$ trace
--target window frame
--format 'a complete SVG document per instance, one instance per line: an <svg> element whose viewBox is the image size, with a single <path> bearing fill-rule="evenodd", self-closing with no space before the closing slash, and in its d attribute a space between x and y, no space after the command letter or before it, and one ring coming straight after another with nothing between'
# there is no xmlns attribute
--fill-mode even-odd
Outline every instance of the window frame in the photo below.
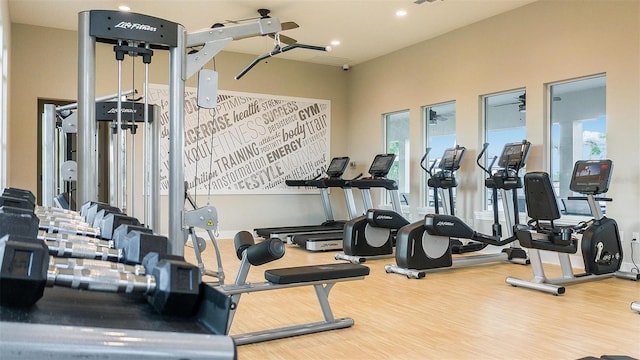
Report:
<svg viewBox="0 0 640 360"><path fill-rule="evenodd" d="M422 141L424 150L420 157L424 156L424 151L430 147L432 148L426 160L427 167L431 165L433 161L437 161L444 152L445 149L453 147L457 145L457 104L456 100L447 101L423 106L422 105L421 110L423 132ZM438 145L438 149L435 152L430 141L429 128L432 126L430 116L430 111L434 108L448 107L449 106L453 106L453 118L448 120L449 124L453 121L453 143L443 147ZM435 212L434 205L430 203L429 198L433 196L433 190L427 186L427 184L429 177L428 173L420 168L422 173L421 182L420 206L426 208L428 212ZM453 188L454 204L457 193L457 189ZM443 134L442 137L451 136L448 134Z"/></svg>
<svg viewBox="0 0 640 360"><path fill-rule="evenodd" d="M545 86L547 96L548 128L548 142L547 146L548 152L548 171L554 187L555 194L559 201L560 210L563 217L575 218L584 220L593 217L583 212L569 211L565 208L566 204L562 199L569 196L581 196L568 190L569 180L565 179L566 186L562 186L562 179L556 179L554 167L554 146L556 146L554 139L554 106L557 102L555 98L561 98L561 95L566 93L554 93L554 87L577 83L583 81L603 81L602 86L597 86L589 89L595 89L603 87L602 101L604 108L601 114L594 117L579 119L575 119L570 122L574 127L576 122L597 121L601 118L604 122L604 130L603 132L606 136L608 122L606 104L607 106L606 92L607 94L607 73L600 73L589 75L547 83ZM588 160L595 158L585 157L575 158L575 146L572 146L572 150L571 171L576 160ZM606 202L600 202L601 212L606 215ZM606 150L607 140L605 136L604 143L605 154L600 159L607 159ZM571 137L575 138L576 134L572 132ZM558 159L558 163L562 164L562 160ZM596 102L590 101L591 105ZM576 204L577 208L581 207ZM559 156L561 155L558 149ZM582 145L584 148L584 141Z"/></svg>
<svg viewBox="0 0 640 360"><path fill-rule="evenodd" d="M512 142L520 141L526 138L527 131L526 114L526 86L512 89L486 94L480 96L482 107L482 138L483 143L489 143L489 147L482 160L485 167L489 166L494 155L499 157L505 144ZM488 111L489 105L487 100L491 97L500 97L500 103L490 107L500 107L510 105L514 109L518 110L519 116L518 118L523 126L513 127L506 127L503 129L516 129L520 128L524 129L524 133L520 138L514 137L502 142L497 146L496 142L491 143L489 140L489 134L490 128L488 124ZM482 172L481 187L484 189L482 197L482 211L492 211L491 196L491 190L484 187L484 180L488 175ZM526 213L526 205L524 199L524 189L518 189L519 195L519 209L520 213ZM500 190L497 197L499 211L503 212L502 199ZM519 171L522 177L526 171L526 166ZM524 104L520 99L521 94L525 96ZM497 159L494 165L497 166ZM488 155L492 153L491 157Z"/></svg>
<svg viewBox="0 0 640 360"><path fill-rule="evenodd" d="M388 123L389 117L396 115L406 114L406 118L407 124L405 142L403 150L398 147L398 153L394 161L398 167L398 179L396 179L398 186L398 192L402 203L405 205L409 205L408 197L410 192L410 180L411 176L410 157L410 153L411 113L409 109L403 109L395 111L384 113L381 115L383 127L383 146L385 153L389 153L389 130ZM383 199L385 205L391 204L390 197L385 189ZM407 204L403 203L403 194L406 193ZM391 175L393 170L393 166L388 177L392 179ZM402 168L405 171L402 171L403 177L400 176Z"/></svg>

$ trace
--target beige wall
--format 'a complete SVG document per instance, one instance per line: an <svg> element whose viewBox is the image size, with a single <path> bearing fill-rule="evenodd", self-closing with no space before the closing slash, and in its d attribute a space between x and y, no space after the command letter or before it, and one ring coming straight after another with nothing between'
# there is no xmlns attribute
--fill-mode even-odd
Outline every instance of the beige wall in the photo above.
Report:
<svg viewBox="0 0 640 360"><path fill-rule="evenodd" d="M481 95L524 87L527 91L527 138L535 145L528 166L529 171L548 169L546 83L602 73L607 74L608 155L617 163L610 194L615 200L610 207L610 215L616 218L627 239L631 231L640 231L640 124L640 2L633 0L595 1L540 1L353 67L347 73L339 68L272 59L267 65L260 65L241 81L231 79L242 66L251 60L251 56L223 53L217 60L221 89L325 99L332 100L332 155L349 155L359 165L353 173L365 171L374 154L384 150L381 114L406 109L411 111L411 204L419 204L422 197L422 172L418 164L423 148L420 106L453 100L457 102L457 133L459 142L471 149L460 172L459 215L473 223L474 212L481 209L481 175L472 162L481 143ZM36 101L38 97L75 98L76 33L14 24L12 33L11 140L9 185L35 189L35 141ZM220 213L222 230L234 230L256 226L315 221L322 216L317 198L306 196L233 196L216 196L214 202ZM99 52L99 87L98 95L114 92L115 65L110 51ZM153 70L152 82L166 81L164 66ZM335 191L333 197L340 205L342 195Z"/></svg>
<svg viewBox="0 0 640 360"><path fill-rule="evenodd" d="M540 1L452 32L437 38L352 67L349 78L349 94L348 153L357 163L364 164L374 153L384 150L381 113L410 109L411 125L411 204L419 204L423 197L422 172L418 163L424 149L423 130L420 111L421 106L454 100L457 104L457 135L459 143L474 151L467 155L458 177L461 181L459 192L458 214L473 224L474 211L481 211L481 172L474 164L476 154L482 143L481 95L521 88L527 89L527 137L534 145L527 170L548 170L547 83L602 73L607 75L608 155L616 165L609 195L614 198L609 214L617 219L627 241L633 231L640 231L640 147L638 143L640 127L640 70L640 1L609 1ZM362 146L362 138L369 139L367 146ZM628 242L625 248L629 260Z"/></svg>
<svg viewBox="0 0 640 360"><path fill-rule="evenodd" d="M10 186L26 188L35 192L37 185L36 146L37 98L77 99L77 32L17 24L13 24L12 73L10 129L11 147L9 153L11 163L8 182ZM217 56L216 64L219 74L219 88L227 90L331 100L331 155L342 156L346 153L346 75L341 68L283 60L274 58L257 66L240 80L236 81L232 78L255 57L233 53L222 53ZM218 208L221 230L251 229L258 226L285 225L322 222L324 215L318 195L261 195L257 196L228 195L213 197L211 204ZM110 45L98 44L96 59L96 96L115 93L117 89L117 65ZM168 83L168 52L156 51L150 67L150 83ZM136 74L136 88L142 91L144 70L140 60L132 70L131 61L124 60L123 69L123 89L132 88L132 71ZM142 219L142 205L134 215ZM195 77L188 82L186 86L195 86ZM343 216L346 211L336 212L336 217ZM342 199L338 197L335 204L340 205ZM163 208L166 215L166 198ZM204 205L206 198L198 202Z"/></svg>

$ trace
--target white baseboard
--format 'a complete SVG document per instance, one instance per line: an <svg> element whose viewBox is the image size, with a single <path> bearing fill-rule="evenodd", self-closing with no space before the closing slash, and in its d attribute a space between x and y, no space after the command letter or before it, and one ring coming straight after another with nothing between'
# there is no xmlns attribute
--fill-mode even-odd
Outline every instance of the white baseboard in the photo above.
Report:
<svg viewBox="0 0 640 360"><path fill-rule="evenodd" d="M623 262L621 265L620 271L638 273L640 273L640 264L636 265L630 262Z"/></svg>

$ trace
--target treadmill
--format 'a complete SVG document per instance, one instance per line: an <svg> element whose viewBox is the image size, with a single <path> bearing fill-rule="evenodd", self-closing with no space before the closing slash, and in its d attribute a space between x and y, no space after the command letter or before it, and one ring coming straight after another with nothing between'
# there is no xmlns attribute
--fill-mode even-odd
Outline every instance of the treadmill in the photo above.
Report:
<svg viewBox="0 0 640 360"><path fill-rule="evenodd" d="M358 215L356 211L352 193L352 187L359 188L362 194L365 210L373 208L372 200L370 192L370 188L387 188L395 186L395 181L386 178L395 158L395 154L378 154L374 159L368 171L371 176L363 179L358 178L351 180L341 180L333 184L342 188L345 192L345 197L349 197L347 203L350 219L355 219ZM342 227L339 231L310 234L295 234L291 236L290 241L310 251L318 251L343 250L344 229ZM399 202L397 195L397 187L395 187L398 208L394 210L400 211Z"/></svg>
<svg viewBox="0 0 640 360"><path fill-rule="evenodd" d="M291 236L295 234L313 234L327 232L342 232L345 221L338 221L334 220L333 213L331 206L328 189L331 187L341 187L345 180L342 180L342 176L349 163L350 157L336 157L332 159L326 171L326 177L307 180L286 180L285 182L288 186L311 187L319 188L326 219L321 225L288 226L278 227L257 228L253 230L258 236L266 239L271 238L278 238L284 242L289 242ZM347 194L350 189L344 193L348 208L354 207L352 194Z"/></svg>
<svg viewBox="0 0 640 360"><path fill-rule="evenodd" d="M396 181L386 177L394 163L396 155L394 154L377 154L368 171L371 177L351 181L351 185L356 188L360 189L365 206L365 210L374 209L370 192L370 188L383 188L389 190L389 194L391 195L391 202L393 210L400 214L402 214L398 191L398 186Z"/></svg>

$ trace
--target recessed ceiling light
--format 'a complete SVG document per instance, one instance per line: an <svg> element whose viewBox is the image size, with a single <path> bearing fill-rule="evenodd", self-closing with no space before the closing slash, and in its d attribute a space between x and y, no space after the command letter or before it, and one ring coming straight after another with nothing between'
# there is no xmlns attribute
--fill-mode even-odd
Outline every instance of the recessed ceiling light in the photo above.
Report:
<svg viewBox="0 0 640 360"><path fill-rule="evenodd" d="M121 5L117 8L121 11L129 11L131 10L129 6L123 5Z"/></svg>
<svg viewBox="0 0 640 360"><path fill-rule="evenodd" d="M403 17L407 15L407 11L402 9L397 11L396 12L396 16L401 17Z"/></svg>
<svg viewBox="0 0 640 360"><path fill-rule="evenodd" d="M338 40L333 40L332 42L331 40L331 45L335 46L340 45L341 42Z"/></svg>

